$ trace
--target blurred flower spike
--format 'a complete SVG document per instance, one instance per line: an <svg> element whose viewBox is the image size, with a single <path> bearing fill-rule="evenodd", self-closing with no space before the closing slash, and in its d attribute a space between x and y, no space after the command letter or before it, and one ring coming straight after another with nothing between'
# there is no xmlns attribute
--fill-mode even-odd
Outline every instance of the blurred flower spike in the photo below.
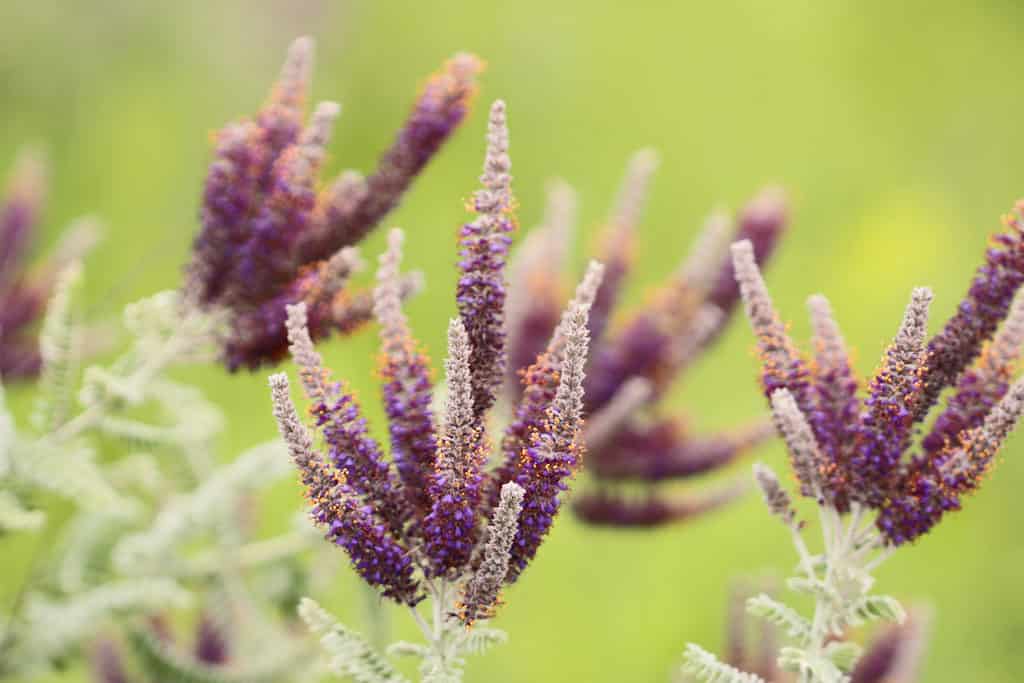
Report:
<svg viewBox="0 0 1024 683"><path fill-rule="evenodd" d="M279 360L288 353L284 327L286 305L302 302L307 306L310 335L319 340L334 332L348 333L373 317L370 292L348 292L347 281L361 265L353 249L399 202L403 194L467 114L476 91L475 79L483 64L470 54L458 54L427 80L394 143L382 154L377 169L367 177L349 170L321 187L320 175L339 105L322 101L305 121L307 92L313 63L313 41L303 37L292 43L280 76L266 103L253 118L230 123L216 135L214 158L209 167L201 200L201 226L186 275L186 294L200 307L227 310L229 321L223 340L223 359L229 369L252 368ZM403 294L410 294L417 284L408 279L402 283Z"/></svg>
<svg viewBox="0 0 1024 683"><path fill-rule="evenodd" d="M685 416L671 411L663 400L673 384L721 335L740 298L727 248L731 240L750 239L759 263L767 262L787 224L787 207L781 189L763 189L735 218L721 211L711 215L691 252L642 307L616 317L622 290L633 265L634 242L658 159L652 150L641 150L631 158L618 198L607 221L596 257L607 267L590 316L591 346L584 412L587 418L588 471L596 486L574 501L574 512L587 523L618 526L653 526L692 518L732 501L745 489L736 482L705 493L667 494L657 484L700 476L726 466L771 435L771 425L766 421L715 435L699 435ZM574 192L560 181L550 187L548 208L541 225L528 235L512 263L508 327L510 364L507 372L506 393L514 403L524 391L527 368L555 328L564 301L575 206ZM631 484L640 483L640 494L621 492Z"/></svg>
<svg viewBox="0 0 1024 683"><path fill-rule="evenodd" d="M92 219L79 219L71 224L56 247L48 257L34 264L29 264L29 254L38 235L47 186L45 162L39 152L27 148L20 154L11 171L0 204L0 378L9 381L37 376L41 368L38 328L61 271L82 257L95 243L99 234L98 224Z"/></svg>

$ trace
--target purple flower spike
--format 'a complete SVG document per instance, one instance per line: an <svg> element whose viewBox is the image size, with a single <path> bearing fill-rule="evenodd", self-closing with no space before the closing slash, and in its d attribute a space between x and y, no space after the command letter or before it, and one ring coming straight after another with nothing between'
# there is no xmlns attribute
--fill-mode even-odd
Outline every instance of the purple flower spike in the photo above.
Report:
<svg viewBox="0 0 1024 683"><path fill-rule="evenodd" d="M42 362L39 351L36 329L52 293L60 272L87 252L96 241L98 228L92 219L80 219L71 225L56 248L45 260L29 266L28 258L37 229L45 191L45 165L38 153L27 151L22 153L11 172L6 188L0 199L0 378L7 381L32 377L38 374Z"/></svg>
<svg viewBox="0 0 1024 683"><path fill-rule="evenodd" d="M447 386L448 391L443 427L439 442L434 476L429 490L432 501L431 512L424 521L425 551L432 561L434 575L448 575L467 565L478 539L477 514L481 500L482 470L487 454L484 442L483 424L474 412L474 396L471 367L472 348L468 334L460 318L451 320L448 333Z"/></svg>
<svg viewBox="0 0 1024 683"><path fill-rule="evenodd" d="M592 307L591 320L591 337L596 343L603 336L610 316L618 301L620 292L631 265L634 239L646 200L653 175L658 165L658 157L654 150L644 149L635 153L630 160L615 207L610 215L602 249L599 259L605 264L605 275Z"/></svg>
<svg viewBox="0 0 1024 683"><path fill-rule="evenodd" d="M763 190L745 206L738 219L738 226L733 241L749 240L755 261L760 267L769 260L787 223L787 207L785 195L781 188L770 187ZM728 316L740 300L740 290L732 260L726 256L722 259L717 280L708 294L707 301L716 306Z"/></svg>
<svg viewBox="0 0 1024 683"><path fill-rule="evenodd" d="M301 250L304 260L324 259L339 248L358 243L389 213L397 206L402 196L426 165L465 118L477 90L475 78L483 69L483 62L473 54L459 53L449 60L442 69L428 80L392 147L382 155L377 170L365 180L365 191L359 191L360 199L347 202L347 208L337 201L338 192L334 189L321 198L321 206L332 206L334 211L324 211L327 220L305 240Z"/></svg>
<svg viewBox="0 0 1024 683"><path fill-rule="evenodd" d="M808 364L796 349L774 308L766 286L758 268L753 247L749 241L741 241L732 245L732 251L736 278L746 306L747 315L758 339L758 350L762 363L761 383L766 397L770 397L777 389L787 389L792 395L800 409L806 414L812 411L814 405L812 393L810 389Z"/></svg>
<svg viewBox="0 0 1024 683"><path fill-rule="evenodd" d="M634 480L654 482L695 476L723 468L774 434L773 426L766 421L744 429L715 436L693 437L677 419L668 418L645 425L631 425L620 430L604 448L606 453L591 452L590 469L596 476L606 480Z"/></svg>
<svg viewBox="0 0 1024 683"><path fill-rule="evenodd" d="M46 187L46 174L45 165L37 152L25 151L19 156L10 174L0 209L0 283L6 284L17 277L18 271L26 258L28 249L42 209Z"/></svg>
<svg viewBox="0 0 1024 683"><path fill-rule="evenodd" d="M366 422L354 397L339 385L334 400L312 406L311 412L321 433L328 451L328 456L335 467L345 475L349 485L353 490L376 501L376 511L385 520L396 535L401 535L408 513L405 500L401 496L377 442L367 434Z"/></svg>
<svg viewBox="0 0 1024 683"><path fill-rule="evenodd" d="M827 487L837 508L844 511L848 508L847 491L850 483L847 479L850 469L849 462L855 453L857 423L860 411L860 402L857 394L858 384L843 337L834 318L828 300L819 294L809 298L808 305L814 336L812 342L815 349L814 363L811 367L811 379L817 407L808 417L816 439L822 450L826 463L822 476L829 480Z"/></svg>
<svg viewBox="0 0 1024 683"><path fill-rule="evenodd" d="M673 496L650 494L639 500L631 500L627 497L601 491L586 494L574 501L573 510L582 521L599 526L628 527L652 527L694 519L724 506L736 500L747 490L745 484L737 484L708 493Z"/></svg>
<svg viewBox="0 0 1024 683"><path fill-rule="evenodd" d="M920 418L934 405L943 389L954 383L964 369L968 367L981 351L983 343L991 337L1007 314L1014 296L1024 281L1024 200L1021 200L1009 215L1004 218L1005 230L993 236L985 256L985 262L977 271L966 296L951 319L928 343L929 362L923 381L922 396L916 407L915 417Z"/></svg>
<svg viewBox="0 0 1024 683"><path fill-rule="evenodd" d="M566 315L562 329L563 342L558 369L559 376L557 389L541 426L531 434L527 446L522 450L515 480L524 490L524 500L518 531L510 553L509 583L515 581L533 557L550 528L561 504L562 493L568 488L568 480L580 466L583 450L580 428L582 423L584 366L586 361L589 341L588 317L589 303L575 306Z"/></svg>
<svg viewBox="0 0 1024 683"><path fill-rule="evenodd" d="M382 594L404 604L415 605L421 598L418 584L413 576L414 568L409 552L376 513L373 505L362 502L360 493L348 484L344 471L327 463L314 451L312 440L299 419L290 398L287 377L281 373L270 378L274 410L281 434L298 469L309 500L312 505L311 516L317 524L327 529L327 538L346 550L356 570L369 585L382 588Z"/></svg>
<svg viewBox="0 0 1024 683"><path fill-rule="evenodd" d="M392 456L408 496L413 498L413 507L419 518L425 517L432 503L427 491L428 483L433 475L437 448L434 419L431 407L433 389L428 358L418 350L418 344L412 336L401 308L401 283L399 269L401 254L402 232L394 229L389 235L388 250L380 259L374 309L381 328L382 361L381 374L385 413L388 417Z"/></svg>
<svg viewBox="0 0 1024 683"><path fill-rule="evenodd" d="M889 479L897 469L901 458L910 441L914 410L922 389L921 377L926 359L925 342L928 309L932 299L932 291L926 288L916 288L913 293L898 333L886 352L885 360L869 384L864 413L858 426L858 448L850 459L849 470L854 479L850 493L854 499L873 507L877 506L884 500L890 484Z"/></svg>
<svg viewBox="0 0 1024 683"><path fill-rule="evenodd" d="M280 77L265 105L252 118L227 125L218 135L214 161L210 164L203 192L200 231L195 240L184 289L189 299L199 306L228 311L228 330L222 340L224 362L231 371L279 361L287 349L282 330L285 306L303 301L310 307L310 335L318 340L334 333L349 334L372 317L373 299L368 292L349 294L342 289L349 271L339 272L330 262L365 236L396 205L402 193L467 113L480 63L470 55L459 56L428 84L398 142L384 158L378 172L366 179L354 171L345 171L322 192L319 178L338 105L327 101L318 105L304 129L306 98L312 68L313 44L310 38L301 38L292 44ZM403 282L404 293L416 289Z"/></svg>
<svg viewBox="0 0 1024 683"><path fill-rule="evenodd" d="M492 507L497 504L499 491L502 485L515 479L522 461L522 454L529 445L533 435L541 430L547 418L547 410L555 398L560 379L559 368L564 356L564 349L569 321L569 312L592 305L603 274L603 266L592 262L585 277L577 288L576 294L552 336L547 348L522 375L522 397L511 422L506 429L501 444L504 461L491 473L488 498Z"/></svg>
<svg viewBox="0 0 1024 683"><path fill-rule="evenodd" d="M950 396L946 409L937 418L930 433L921 441L924 449L933 454L943 449L960 445L956 441L961 433L980 425L988 413L1007 391L1013 376L1024 339L1024 295L1017 295L1005 322L990 344L986 346L976 364L961 375L954 394Z"/></svg>
<svg viewBox="0 0 1024 683"><path fill-rule="evenodd" d="M341 108L334 102L324 102L318 106L309 125L295 144L286 147L275 160L270 172L270 182L263 199L263 206L254 217L249 228L249 238L240 250L232 281L234 290L227 293L228 298L242 301L263 300L274 295L294 277L296 271L294 249L295 242L311 227L316 197L315 185L334 122Z"/></svg>
<svg viewBox="0 0 1024 683"><path fill-rule="evenodd" d="M511 179L505 104L499 100L491 108L488 130L488 147L481 181L484 187L475 194L472 208L478 215L477 219L463 227L460 232L460 270L462 274L458 282L456 298L462 320L468 334L472 351L471 368L475 415L481 416L494 404L497 390L504 379L506 360L504 318L506 287L504 272L508 250L516 223L512 211Z"/></svg>

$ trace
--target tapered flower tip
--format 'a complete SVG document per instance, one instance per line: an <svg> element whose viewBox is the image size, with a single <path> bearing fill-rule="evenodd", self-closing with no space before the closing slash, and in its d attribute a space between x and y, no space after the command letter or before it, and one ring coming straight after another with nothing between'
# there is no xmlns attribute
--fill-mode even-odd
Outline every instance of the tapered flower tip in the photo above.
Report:
<svg viewBox="0 0 1024 683"><path fill-rule="evenodd" d="M621 225L636 225L639 221L641 211L648 194L651 180L659 164L659 154L652 148L643 148L634 153L628 163L625 177L616 202L613 220Z"/></svg>
<svg viewBox="0 0 1024 683"><path fill-rule="evenodd" d="M796 514L792 506L791 498L782 486L774 471L762 463L755 463L753 470L754 479L760 490L764 500L770 512L780 518L788 526L793 526L796 518Z"/></svg>
<svg viewBox="0 0 1024 683"><path fill-rule="evenodd" d="M465 85L472 82L478 74L482 72L486 67L486 63L475 54L468 52L458 52L445 64L445 71L449 76L455 80L456 84Z"/></svg>
<svg viewBox="0 0 1024 683"><path fill-rule="evenodd" d="M730 248L736 273L737 280L743 285L743 277L749 277L752 268L755 272L757 268L754 258L753 245L749 239L743 239L733 243Z"/></svg>
<svg viewBox="0 0 1024 683"><path fill-rule="evenodd" d="M52 255L52 262L56 267L60 268L85 256L103 237L103 225L99 219L93 216L85 216L74 220L61 237Z"/></svg>
<svg viewBox="0 0 1024 683"><path fill-rule="evenodd" d="M301 143L311 146L323 147L328 143L333 129L334 124L341 112L341 106L337 102L325 101L318 104L314 112L309 126L303 131Z"/></svg>
<svg viewBox="0 0 1024 683"><path fill-rule="evenodd" d="M771 392L770 399L774 421L777 429L787 445L794 472L802 485L802 492L806 495L820 495L822 491L822 484L819 470L822 458L810 426L791 392L784 387Z"/></svg>
<svg viewBox="0 0 1024 683"><path fill-rule="evenodd" d="M774 233L784 226L788 216L788 201L786 191L780 186L770 186L763 189L752 199L747 203L742 212L740 219L745 231L752 236L763 232Z"/></svg>
<svg viewBox="0 0 1024 683"><path fill-rule="evenodd" d="M307 35L293 41L289 47L272 99L285 105L293 107L301 107L305 98L306 89L311 78L315 48L315 40Z"/></svg>
<svg viewBox="0 0 1024 683"><path fill-rule="evenodd" d="M46 186L47 174L47 167L46 156L40 149L32 147L26 147L18 155L8 177L6 187L6 196L8 201L15 201L28 203L37 207L42 201Z"/></svg>

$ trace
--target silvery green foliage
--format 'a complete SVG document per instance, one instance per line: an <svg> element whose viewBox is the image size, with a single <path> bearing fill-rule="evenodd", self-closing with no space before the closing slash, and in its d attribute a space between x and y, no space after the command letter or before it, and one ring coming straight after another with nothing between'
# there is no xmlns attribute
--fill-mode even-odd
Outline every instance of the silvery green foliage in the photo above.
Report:
<svg viewBox="0 0 1024 683"><path fill-rule="evenodd" d="M83 366L74 291L81 272L75 264L62 273L41 329L40 344L44 365L31 418L24 427L8 412L0 385L0 535L38 533L38 554L7 612L0 612L0 675L28 681L80 655L96 637L122 629L131 654L131 667L150 680L236 682L304 680L313 646L284 621L294 618L295 586L304 585L303 568L292 560L320 542L307 521L277 536L254 541L244 513L248 495L291 471L287 456L279 440L259 445L222 465L215 444L224 422L221 412L196 389L171 379L166 371L178 365L212 360L219 321L190 307L179 292L164 292L127 307L124 313L127 347L109 363ZM225 666L203 665L159 640L140 617L144 615L171 615L182 609L201 609L229 638L232 657ZM61 514L48 514L56 502L61 505Z"/></svg>
<svg viewBox="0 0 1024 683"><path fill-rule="evenodd" d="M360 635L343 626L311 598L303 598L298 607L298 613L311 632L317 636L328 659L327 668L337 674L349 677L357 683L400 683L406 681L380 653L376 652L372 646Z"/></svg>
<svg viewBox="0 0 1024 683"><path fill-rule="evenodd" d="M415 606L409 608L425 640L424 644L399 641L386 648L386 655L415 658L420 661L420 680L424 683L458 683L462 681L466 655L480 655L492 646L508 642L504 631L479 623L467 627L455 616L464 581L454 581L435 577L426 589L431 607L429 617L425 618ZM380 652L364 637L341 624L309 597L302 599L298 612L310 631L320 639L321 648L326 656L325 669L360 683L403 683L407 680L396 671L384 654Z"/></svg>
<svg viewBox="0 0 1024 683"><path fill-rule="evenodd" d="M814 605L813 614L806 615L766 594L757 595L747 600L747 612L777 627L791 639L791 645L781 648L778 657L779 667L796 675L798 683L846 683L861 653L860 645L842 640L847 629L875 621L904 622L906 612L894 598L870 593L874 583L872 572L888 557L889 552L864 508L855 502L844 517L820 495L818 508L823 539L823 552L812 555L803 537L804 525L797 521L787 497L784 502L777 478L764 465L756 465L755 476L770 510L789 529L800 560L796 575L786 582L792 591L811 597ZM690 645L685 654L684 671L703 682L742 683L762 680L729 667L698 647Z"/></svg>
<svg viewBox="0 0 1024 683"><path fill-rule="evenodd" d="M689 644L686 649L683 669L684 673L691 675L707 683L764 683L763 679L753 674L746 673L721 662L712 654L693 644Z"/></svg>

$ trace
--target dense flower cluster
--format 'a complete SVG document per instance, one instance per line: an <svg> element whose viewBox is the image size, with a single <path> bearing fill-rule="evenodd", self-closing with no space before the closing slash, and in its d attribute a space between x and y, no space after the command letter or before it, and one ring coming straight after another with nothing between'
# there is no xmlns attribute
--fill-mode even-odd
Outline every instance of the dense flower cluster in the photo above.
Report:
<svg viewBox="0 0 1024 683"><path fill-rule="evenodd" d="M322 189L317 186L331 130L341 108L333 102L319 103L307 124L303 125L313 49L312 40L303 38L292 44L280 77L264 107L252 118L230 123L217 134L215 156L207 175L201 204L201 230L194 243L192 260L187 273L187 290L200 306L223 308L230 312L229 330L224 340L224 361L231 370L277 360L287 353L284 325L286 305L301 301L307 303L310 334L317 340L335 331L346 333L372 318L372 298L368 292L352 294L345 289L346 280L360 265L350 247L364 238L398 203L402 195L466 115L476 90L474 79L482 63L472 55L458 54L427 81L397 138L368 178L347 170ZM407 280L402 286L409 294L415 283Z"/></svg>
<svg viewBox="0 0 1024 683"><path fill-rule="evenodd" d="M323 446L317 447L290 403L286 375L271 377L275 414L312 503L314 520L328 530L328 538L345 548L362 578L398 602L414 606L432 586L458 584L462 596L455 609L466 624L491 615L503 585L516 579L533 556L552 523L569 479L579 465L583 381L588 342L588 313L601 279L601 267L593 263L546 349L531 366L517 419L500 442L501 467L487 471L492 449L487 417L501 383L504 364L504 257L515 222L512 211L505 106L500 100L491 107L483 185L470 206L478 215L460 231L461 261L456 297L460 315L449 326L445 409L439 420L432 414L430 365L410 331L401 307L399 266L403 233L392 230L387 251L381 258L373 311L381 325L383 398L389 420L392 462L385 460L382 447L370 437L354 397L344 384L331 380L311 342L305 303L288 307L287 327L290 344Z"/></svg>
<svg viewBox="0 0 1024 683"><path fill-rule="evenodd" d="M631 267L633 242L657 159L646 149L632 158L620 194L607 223L598 257L607 267L590 316L592 347L586 389L588 472L598 481L594 491L577 498L573 508L583 520L598 524L649 526L691 517L733 500L743 487L730 486L704 495L668 498L652 485L659 482L697 476L725 466L772 434L767 422L716 435L697 435L684 416L671 414L660 402L672 383L719 338L740 298L726 246L730 240L750 239L760 264L769 258L786 225L786 206L780 190L771 188L758 195L735 218L717 212L708 221L692 252L643 307L624 315L621 324L608 327ZM551 189L548 212L541 226L532 232L516 255L510 292L508 395L516 402L523 392L519 379L555 328L564 297L565 257L574 210L572 190L560 183ZM645 483L644 496L625 498L609 485L629 481Z"/></svg>
<svg viewBox="0 0 1024 683"><path fill-rule="evenodd" d="M81 220L72 225L54 252L45 260L33 266L26 263L35 236L38 230L46 186L45 165L37 153L26 151L20 156L10 174L5 191L0 199L0 378L7 380L37 376L41 366L37 325L52 294L59 272L91 246L96 239L96 228L92 221Z"/></svg>
<svg viewBox="0 0 1024 683"><path fill-rule="evenodd" d="M994 456L1024 410L1024 383L1010 385L1024 336L1024 297L1016 295L1024 279L1024 224L1020 205L1005 220L1005 229L996 235L958 311L936 336L927 341L927 317L932 295L926 288L915 289L899 330L868 386L863 402L857 396L859 383L826 299L817 295L808 301L814 330L815 356L807 360L794 346L772 305L756 264L752 245L744 241L733 245L736 270L763 363L761 383L774 408L778 428L786 440L803 494L816 497L843 513L854 506L877 510L877 527L888 543L898 545L915 539L935 525L946 512L959 509L963 496L974 491L993 464ZM913 456L915 431L945 388L953 388L946 405L920 443L920 451Z"/></svg>

